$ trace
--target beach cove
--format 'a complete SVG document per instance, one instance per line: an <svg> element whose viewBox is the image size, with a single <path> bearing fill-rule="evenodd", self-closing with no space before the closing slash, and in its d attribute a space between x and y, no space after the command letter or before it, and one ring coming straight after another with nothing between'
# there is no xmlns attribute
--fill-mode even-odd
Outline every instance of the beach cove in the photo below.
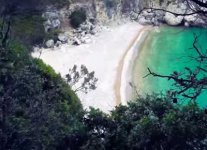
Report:
<svg viewBox="0 0 207 150"><path fill-rule="evenodd" d="M86 94L79 92L78 95L84 107L87 108L91 106L98 108L106 112L110 111L116 106L120 104L126 105L127 101L136 99L137 92L142 95L150 94L154 92L163 94L172 87L172 81L168 81L165 79L151 77L143 78L147 73L147 67L158 73L168 75L175 71L181 71L186 66L194 68L195 64L187 58L186 54L191 55L196 55L192 49L193 33L200 34L198 33L203 33L199 42L205 43L206 34L207 30L200 28L168 27L169 26L155 27L143 26L133 22L129 22L124 24L110 27L109 29L103 31L93 39L92 43L76 46L70 46L66 44L52 49L43 49L40 58L47 64L51 65L58 74L59 72L63 78L68 73L68 69L73 67L73 65L86 65L90 71L95 71L95 75L98 79L97 89ZM203 93L199 98L198 102L201 107L206 107L206 103L204 100L207 94ZM35 52L32 54L35 58L39 56L39 52ZM136 87L136 91L130 86L130 82ZM202 48L207 47L207 44Z"/></svg>
<svg viewBox="0 0 207 150"><path fill-rule="evenodd" d="M113 108L121 103L126 105L126 96L128 90L121 94L122 91L128 87L128 83L129 79L132 79L132 69L128 70L130 66L132 68L132 63L131 59L135 59L135 57L138 53L138 48L139 46L146 36L148 27L145 27L135 22L130 22L116 26L113 26L106 30L104 30L98 35L94 38L92 43L82 45L78 46L62 45L53 49L42 49L31 54L34 57L40 57L47 64L53 67L56 72L61 74L63 78L68 72L69 68L72 68L75 64L79 66L83 64L91 71L95 71L95 76L98 78L97 89L86 94L79 92L77 93L84 107L87 108L91 106L95 107L107 112L113 109ZM41 56L39 55L41 50Z"/></svg>

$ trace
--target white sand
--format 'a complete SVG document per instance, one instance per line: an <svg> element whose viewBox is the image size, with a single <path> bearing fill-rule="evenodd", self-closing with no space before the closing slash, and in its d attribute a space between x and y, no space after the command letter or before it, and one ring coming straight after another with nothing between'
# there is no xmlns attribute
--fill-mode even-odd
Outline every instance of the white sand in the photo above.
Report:
<svg viewBox="0 0 207 150"><path fill-rule="evenodd" d="M144 30L142 30L133 44L128 51L124 58L124 63L121 76L121 82L120 93L121 103L126 106L128 99L129 101L132 95L132 90L133 90L129 83L131 82L132 84L132 77L134 64L139 52L139 48L146 37L148 33Z"/></svg>
<svg viewBox="0 0 207 150"><path fill-rule="evenodd" d="M115 88L114 87L116 79L116 75L120 60L129 48L128 48L130 44L141 30L144 27L136 23L130 23L132 22L115 27L111 27L111 30L105 30L100 33L100 35L94 38L92 43L83 45L77 46L62 45L61 47L53 49L45 49L42 51L41 58L45 63L50 65L54 68L56 72L60 73L64 77L68 73L68 69L73 67L74 63L79 66L82 64L86 65L89 71L95 71L95 76L98 78L97 89L86 94L81 93L77 93L84 107L87 108L91 106L98 108L106 112L113 109L116 104ZM39 58L39 52L36 52L31 55ZM121 77L125 82L126 75ZM124 60L129 62L130 58L129 57ZM124 65L126 70L127 65ZM126 87L126 84L122 87ZM123 90L126 88L122 88L122 92Z"/></svg>

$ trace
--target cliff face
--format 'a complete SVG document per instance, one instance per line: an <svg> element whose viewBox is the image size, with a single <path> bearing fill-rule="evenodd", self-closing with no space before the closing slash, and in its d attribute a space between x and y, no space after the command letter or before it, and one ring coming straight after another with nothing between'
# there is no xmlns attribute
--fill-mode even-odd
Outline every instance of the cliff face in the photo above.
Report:
<svg viewBox="0 0 207 150"><path fill-rule="evenodd" d="M147 6L149 3L149 1L143 0L89 0L86 2L80 1L76 1L76 2L71 4L69 8L69 14L76 9L82 8L86 10L89 19L90 18L94 18L101 22L101 23L105 23L114 20L119 19L125 17L129 17L130 13L133 11L137 11L142 8Z"/></svg>
<svg viewBox="0 0 207 150"><path fill-rule="evenodd" d="M144 8L151 8L149 7L157 8L161 8L165 9L168 8L168 5L175 3L178 1L183 1L181 0L86 0L88 1L82 0L76 0L72 2L71 1L69 6L62 9L59 13L60 18L62 21L60 22L65 22L67 27L67 22L70 15L76 10L81 9L85 10L88 20L92 19L93 20L102 24L104 24L112 21L121 19L122 18L129 18L138 21L143 24L157 24L157 22L163 21L164 15L166 15L162 12L157 12L149 13L148 11L144 13L145 14L140 17L136 17L138 16L136 12L138 12Z"/></svg>
<svg viewBox="0 0 207 150"><path fill-rule="evenodd" d="M181 15L174 15L170 13L168 13L164 11L151 11L149 10L145 11L140 15L136 14L138 12L144 8L156 8L166 10L180 14L188 13L192 13L192 11L189 7L189 4L185 3L187 2L183 0L89 0L86 2L82 1L84 0L80 0L73 3L71 4L69 8L69 12L73 11L75 7L76 9L81 7L85 9L89 18L94 18L98 21L102 23L104 23L108 22L122 18L129 18L138 21L142 24L151 24L158 25L161 23L166 23L170 25L177 26L175 25L196 26L206 26L206 19L201 16L197 15L193 15L184 17ZM194 5L193 3L190 5Z"/></svg>
<svg viewBox="0 0 207 150"><path fill-rule="evenodd" d="M174 3L178 5L181 4L178 2L183 0L89 0L86 2L82 0L74 1L76 2L71 3L71 4L68 10L69 12L68 16L69 15L76 9L80 9L81 8L85 9L88 16L88 18L94 18L98 21L102 23L104 23L123 18L128 18L133 19L138 21L141 20L141 23L150 23L151 25L151 19L150 21L148 20L157 15L163 19L164 15L164 13L156 12L157 14L152 13L150 18L150 14L146 13L145 14L144 19L142 18L137 18L137 13L135 12L138 12L144 8L149 8L151 7L156 8L160 8L167 9L170 4L174 4ZM157 20L153 21L156 22Z"/></svg>

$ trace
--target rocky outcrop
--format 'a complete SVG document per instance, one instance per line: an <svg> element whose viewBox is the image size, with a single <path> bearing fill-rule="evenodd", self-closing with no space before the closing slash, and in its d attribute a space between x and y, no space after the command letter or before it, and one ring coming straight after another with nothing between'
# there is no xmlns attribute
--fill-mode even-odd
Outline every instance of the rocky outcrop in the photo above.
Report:
<svg viewBox="0 0 207 150"><path fill-rule="evenodd" d="M68 39L68 36L66 34L62 33L61 32L58 36L58 40L62 43L67 43Z"/></svg>
<svg viewBox="0 0 207 150"><path fill-rule="evenodd" d="M165 22L169 25L173 26L177 26L182 24L183 20L184 17L182 16L175 16L175 15L170 13L166 13L164 17Z"/></svg>
<svg viewBox="0 0 207 150"><path fill-rule="evenodd" d="M145 25L148 24L152 24L156 26L165 23L172 26L184 25L187 26L206 26L205 18L203 18L196 14L192 15L184 16L179 14L189 13L193 12L187 7L187 4L182 0L165 0L167 1L159 0L104 0L88 0L86 1L78 0L69 6L57 11L55 8L50 8L45 11L42 16L46 20L44 23L45 31L47 32L54 29L63 29L61 34L58 35L57 40L55 39L56 42L48 41L46 45L47 47L58 46L61 44L67 43L71 44L78 45L85 43L89 43L92 41L92 37L98 33L102 30L102 25L107 25L107 24L116 20L129 19L137 21L141 24ZM81 24L79 28L75 29L70 28L69 23L69 16L75 11L80 9L84 10L86 14L87 18L85 22ZM165 10L170 11L168 12L164 11L155 11L152 9L142 11L142 13L137 13L144 8L156 8ZM66 31L70 33L67 34L63 33ZM177 15L170 13L170 12L174 12ZM62 27L66 26L66 30Z"/></svg>
<svg viewBox="0 0 207 150"><path fill-rule="evenodd" d="M206 26L206 19L201 16L197 14L187 15L189 16L184 16L181 14L191 14L192 12L192 11L188 6L188 5L185 1L181 0L175 0L173 1L165 1L161 4L160 5L153 3L151 7L156 8L164 10L162 11L154 11L152 10L148 12L148 14L152 13L153 14L151 18L145 16L150 16L145 13L142 13L139 18L138 20L141 20L142 23L144 19L145 22L151 20L151 24L157 25L158 24L159 26L159 23L165 23L171 26L185 25L186 26ZM145 17L143 20L143 16ZM167 10L167 11L163 11L165 10ZM155 0L154 2L156 2ZM156 5L158 6L155 6ZM171 12L173 13L170 13Z"/></svg>
<svg viewBox="0 0 207 150"><path fill-rule="evenodd" d="M83 1L79 0L79 1L72 3L67 9L63 9L59 12L55 11L47 11L42 15L46 19L45 26L46 31L55 28L59 28L61 24L61 18L69 18L70 14L76 10L81 9L85 10L87 16L87 20L93 20L93 24L94 23L106 24L112 21L121 19L122 18L129 18L138 21L143 24L151 24L158 25L161 23L166 23L169 25L176 26L181 24L185 24L190 26L199 25L205 25L205 19L195 15L188 16L184 17L181 15L175 15L171 13L162 11L154 11L150 10L144 11L140 14L136 13L145 8L155 8L167 10L174 13L178 14L191 13L191 11L188 6L184 0L165 0L167 1L159 0L147 0L149 1L143 0L91 0Z"/></svg>
<svg viewBox="0 0 207 150"><path fill-rule="evenodd" d="M57 11L48 10L44 13L43 13L42 17L46 20L44 23L44 27L46 32L48 32L50 30L60 28L61 23L60 18L59 12Z"/></svg>
<svg viewBox="0 0 207 150"><path fill-rule="evenodd" d="M72 33L72 36L70 36L70 41L73 42L71 43L75 45L86 44L92 42L92 36L93 36L99 33L100 31L101 33L102 28L101 24L92 24L91 22L87 21L83 24L82 23L78 29L74 29Z"/></svg>
<svg viewBox="0 0 207 150"><path fill-rule="evenodd" d="M53 48L55 44L55 43L53 39L51 39L47 41L46 42L45 44L47 48Z"/></svg>

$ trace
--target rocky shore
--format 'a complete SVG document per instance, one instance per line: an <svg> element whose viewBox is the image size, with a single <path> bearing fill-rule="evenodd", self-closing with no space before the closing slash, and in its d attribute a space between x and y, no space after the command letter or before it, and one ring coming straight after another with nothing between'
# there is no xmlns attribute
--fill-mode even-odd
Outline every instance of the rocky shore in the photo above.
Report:
<svg viewBox="0 0 207 150"><path fill-rule="evenodd" d="M182 0L165 1L157 0L151 0L147 1L141 0L133 0L129 1L125 0L118 0L114 1L110 0L101 0L93 1L95 0L90 0L86 2L78 1L60 10L58 10L51 6L41 15L45 20L44 25L46 33L52 30L59 30L59 32L56 39L51 39L45 42L45 46L48 48L58 47L61 44L67 43L71 45L75 45L86 44L92 42L92 37L99 33L101 30L111 23L118 22L122 22L125 20L130 20L138 22L143 25L150 25L159 26L165 24L172 26L184 26L188 27L193 26L199 26L206 27L206 21L203 17L198 14L186 15L182 14L190 14L194 11ZM77 28L72 28L70 24L70 15L77 10L84 10L86 16L86 20ZM154 8L152 9L145 9L147 8Z"/></svg>

